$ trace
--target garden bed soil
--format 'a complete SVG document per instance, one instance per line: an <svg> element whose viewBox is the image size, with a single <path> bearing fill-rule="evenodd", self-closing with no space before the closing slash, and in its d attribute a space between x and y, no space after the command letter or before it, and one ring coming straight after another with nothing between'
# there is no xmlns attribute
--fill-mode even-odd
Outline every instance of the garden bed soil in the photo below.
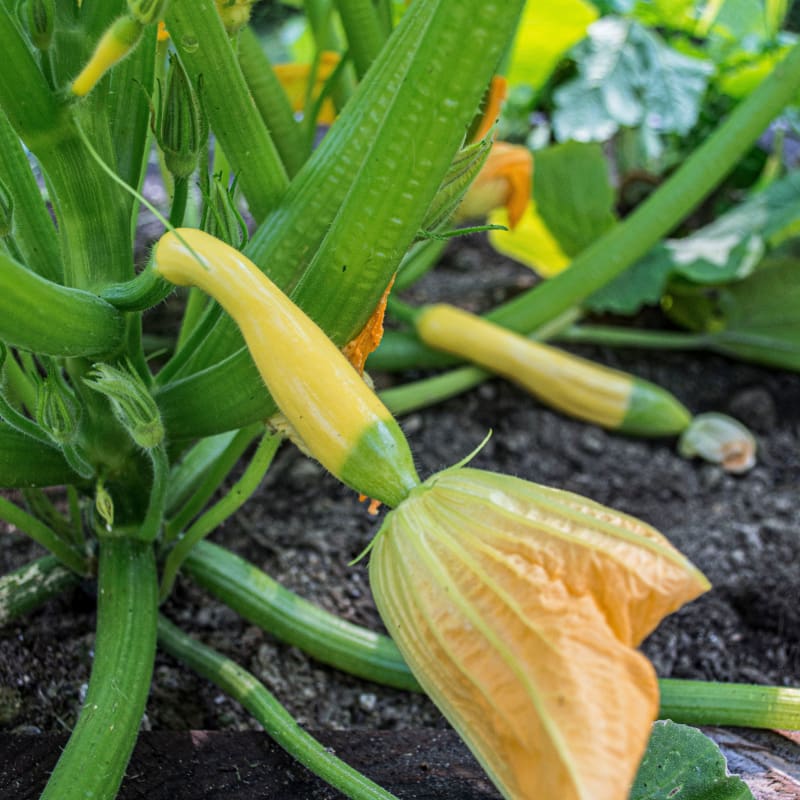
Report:
<svg viewBox="0 0 800 800"><path fill-rule="evenodd" d="M505 472L586 495L652 523L708 575L714 590L665 620L642 646L661 676L786 685L800 684L800 493L800 375L733 361L715 354L655 352L582 347L575 351L661 384L695 412L720 411L739 418L758 440L758 465L742 476L728 475L718 466L680 458L673 439L648 440L629 438L559 416L510 384L495 379L440 406L413 413L402 420L423 477L466 456L493 430L492 437L473 461L474 467ZM289 445L283 445L272 469L254 497L213 535L213 540L234 550L294 591L353 622L379 630L381 626L368 587L366 562L348 566L377 532L381 517L371 517L355 496ZM448 724L424 697L381 687L328 669L246 622L183 578L163 610L173 621L250 670L271 689L303 726L320 731L369 731L445 730ZM16 734L64 733L72 727L90 672L94 621L92 587L84 585L0 630L0 731ZM258 725L235 703L169 657L159 655L143 729L147 731L257 731ZM474 310L486 309L532 284L529 271L494 255L480 240L450 248L442 266L405 298L413 301L445 299ZM0 562L3 572L37 556L36 547L12 531L4 534ZM800 763L797 745L790 746L788 762ZM462 797L448 793L413 797ZM375 376L381 386L395 378Z"/></svg>

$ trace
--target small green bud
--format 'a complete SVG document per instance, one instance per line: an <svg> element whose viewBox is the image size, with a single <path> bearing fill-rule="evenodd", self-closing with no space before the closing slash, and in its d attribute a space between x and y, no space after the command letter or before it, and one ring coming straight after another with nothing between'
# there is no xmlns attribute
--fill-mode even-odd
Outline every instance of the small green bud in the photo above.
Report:
<svg viewBox="0 0 800 800"><path fill-rule="evenodd" d="M165 165L172 175L179 178L189 178L196 168L199 156L207 140L208 130L198 95L179 59L171 56L167 78L166 89L155 132L160 147L164 155Z"/></svg>
<svg viewBox="0 0 800 800"><path fill-rule="evenodd" d="M98 482L96 489L95 507L99 515L103 520L107 531L111 531L114 523L114 505L112 497L102 482Z"/></svg>
<svg viewBox="0 0 800 800"><path fill-rule="evenodd" d="M42 51L48 50L51 44L55 23L55 0L28 0L26 7L28 32L31 40L35 47Z"/></svg>
<svg viewBox="0 0 800 800"><path fill-rule="evenodd" d="M54 368L38 386L36 402L36 418L39 425L55 442L61 446L73 443L76 439L80 417L80 407L73 391Z"/></svg>
<svg viewBox="0 0 800 800"><path fill-rule="evenodd" d="M13 226L13 210L14 206L13 199L4 182L0 178L0 237L5 237L11 234Z"/></svg>
<svg viewBox="0 0 800 800"><path fill-rule="evenodd" d="M156 403L145 384L132 368L122 369L103 363L95 365L90 373L84 379L86 385L107 397L115 416L137 445L145 449L152 449L160 444L164 437L164 429Z"/></svg>
<svg viewBox="0 0 800 800"><path fill-rule="evenodd" d="M224 184L220 175L214 175L209 183L208 188L204 195L204 203L200 226L202 230L219 239L238 250L244 247L248 239L248 233L245 221L237 206L235 198L236 182L229 187Z"/></svg>
<svg viewBox="0 0 800 800"><path fill-rule="evenodd" d="M220 17L229 36L233 36L249 23L252 7L257 0L216 0L216 4Z"/></svg>
<svg viewBox="0 0 800 800"><path fill-rule="evenodd" d="M144 25L155 22L162 18L166 4L166 0L128 0L127 4L130 15Z"/></svg>

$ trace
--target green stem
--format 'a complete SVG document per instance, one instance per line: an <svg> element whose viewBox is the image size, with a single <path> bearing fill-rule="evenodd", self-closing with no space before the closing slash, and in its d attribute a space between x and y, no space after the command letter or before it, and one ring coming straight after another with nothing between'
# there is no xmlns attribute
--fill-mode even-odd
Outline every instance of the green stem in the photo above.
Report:
<svg viewBox="0 0 800 800"><path fill-rule="evenodd" d="M64 591L78 584L79 579L76 574L68 570L53 556L44 556L0 578L0 628L22 615L38 607Z"/></svg>
<svg viewBox="0 0 800 800"><path fill-rule="evenodd" d="M337 5L347 37L349 46L359 79L363 77L385 43L385 34L371 0L337 0Z"/></svg>
<svg viewBox="0 0 800 800"><path fill-rule="evenodd" d="M330 51L340 53L344 47L333 21L333 0L304 0L303 5L314 39L316 47L316 59L324 51ZM341 111L351 96L355 88L355 77L354 72L351 68L339 73L332 89L332 98L337 112Z"/></svg>
<svg viewBox="0 0 800 800"><path fill-rule="evenodd" d="M205 537L212 532L244 504L258 488L273 459L282 438L276 434L264 434L251 460L241 478L233 485L228 493L197 520L176 543L166 559L163 571L160 593L162 602L170 594L177 574L191 550Z"/></svg>
<svg viewBox="0 0 800 800"><path fill-rule="evenodd" d="M164 443L148 450L153 475L148 506L145 517L136 537L146 542L153 542L159 534L164 517L164 512L169 481L170 467L169 462Z"/></svg>
<svg viewBox="0 0 800 800"><path fill-rule="evenodd" d="M399 267L393 290L397 292L409 287L431 270L438 261L448 244L446 240L428 239L415 245L406 256Z"/></svg>
<svg viewBox="0 0 800 800"><path fill-rule="evenodd" d="M557 339L565 342L640 348L674 350L704 350L713 344L713 336L677 331L643 330L633 328L591 325L580 325L567 328L557 335Z"/></svg>
<svg viewBox="0 0 800 800"><path fill-rule="evenodd" d="M415 239L428 209L452 163L499 54L518 17L522 2L488 3L477 0L435 0L412 4L342 114L291 184L278 210L253 236L244 251L323 328L335 343L343 345L362 329L411 242ZM273 405L246 350L241 350L241 338L229 320L219 324L202 345L203 354L195 362L198 373L159 389L158 398L168 428L174 438L212 434L266 417ZM475 59L469 44L481 43L483 58ZM233 384L240 390L234 394L228 390Z"/></svg>
<svg viewBox="0 0 800 800"><path fill-rule="evenodd" d="M93 666L87 694L75 728L41 796L41 800L114 800L136 740L150 686L155 653L157 608L156 568L152 545L125 538L101 539L98 579L98 614Z"/></svg>
<svg viewBox="0 0 800 800"><path fill-rule="evenodd" d="M69 518L71 530L71 537L74 544L80 548L84 548L86 544L81 511L79 494L76 488L72 485L68 485L66 489L69 508Z"/></svg>
<svg viewBox="0 0 800 800"><path fill-rule="evenodd" d="M217 490L259 431L263 429L263 425L252 425L237 432L236 436L232 439L225 449L215 460L212 468L208 470L199 486L192 496L167 524L165 538L166 543L173 541L180 532L184 530L192 518L199 513Z"/></svg>
<svg viewBox="0 0 800 800"><path fill-rule="evenodd" d="M87 563L85 557L62 539L49 527L5 498L0 497L0 517L15 527L21 533L27 535L51 553L64 565L77 574L83 575L87 573Z"/></svg>
<svg viewBox="0 0 800 800"><path fill-rule="evenodd" d="M87 291L65 287L50 281L26 269L4 254L0 254L0 339L7 344L46 355L71 357L107 354L119 349L124 341L125 326L123 316L109 304Z"/></svg>
<svg viewBox="0 0 800 800"><path fill-rule="evenodd" d="M25 435L46 446L53 447L53 444L49 436L32 420L15 409L6 398L2 390L0 390L0 419L15 430ZM3 361L0 357L0 368L2 365ZM4 348L0 344L0 352Z"/></svg>
<svg viewBox="0 0 800 800"><path fill-rule="evenodd" d="M482 383L491 377L490 373L480 368L472 366L464 366L449 371L443 374L384 390L380 394L382 401L393 414L400 415L419 409L424 408L458 395Z"/></svg>
<svg viewBox="0 0 800 800"><path fill-rule="evenodd" d="M249 621L285 642L298 647L320 661L352 674L389 686L416 691L421 690L391 639L340 619L290 592L253 565L223 548L208 542L200 542L185 561L185 570L193 580ZM659 679L661 695L660 717L695 725L725 725L794 730L800 728L800 689L795 688L671 679Z"/></svg>
<svg viewBox="0 0 800 800"><path fill-rule="evenodd" d="M172 202L169 219L170 224L174 227L182 227L187 205L189 184L188 178L180 176L173 176L173 193Z"/></svg>
<svg viewBox="0 0 800 800"><path fill-rule="evenodd" d="M681 167L623 222L613 227L578 255L567 269L494 310L488 315L490 319L518 332L532 331L565 310L581 302L629 268L681 222L700 202L711 193L752 146L768 124L795 97L800 81L800 43L798 43L753 93L743 101L705 142L683 163ZM428 366L438 366L454 362L450 358L431 350L415 339L403 342L404 362Z"/></svg>
<svg viewBox="0 0 800 800"><path fill-rule="evenodd" d="M29 488L22 491L25 502L30 513L49 527L63 540L68 544L76 546L81 551L82 543L74 540L74 532L69 520L58 510L45 492L39 488Z"/></svg>
<svg viewBox="0 0 800 800"><path fill-rule="evenodd" d="M196 287L191 287L188 292L187 300L185 305L179 334L175 348L176 352L181 350L185 346L191 334L197 326L208 303L208 297L200 290Z"/></svg>
<svg viewBox="0 0 800 800"><path fill-rule="evenodd" d="M345 621L291 592L253 565L221 547L205 541L193 548L183 568L193 580L249 621L283 641L298 647L320 661L357 676L396 688L420 691L419 685L409 670L393 641L385 636Z"/></svg>
<svg viewBox="0 0 800 800"><path fill-rule="evenodd" d="M660 679L661 705L659 716L692 725L717 725L775 729L800 730L800 688L743 684L734 684L672 679Z"/></svg>
<svg viewBox="0 0 800 800"><path fill-rule="evenodd" d="M149 309L166 299L174 290L174 286L163 279L152 269L148 267L143 270L135 277L128 281L109 284L100 291L99 296L117 309L123 311L141 311Z"/></svg>
<svg viewBox="0 0 800 800"><path fill-rule="evenodd" d="M20 260L30 269L48 279L58 282L64 279L57 233L18 136L11 126L5 114L0 111L0 180L11 190L14 202L13 223L13 237L20 254Z"/></svg>
<svg viewBox="0 0 800 800"><path fill-rule="evenodd" d="M110 283L129 280L134 274L131 242L130 197L107 173L114 161L110 141L93 143L79 124L76 110L75 122L61 140L47 150L34 150L48 178L54 210L58 225L64 262L64 281L69 286L96 291ZM93 129L109 134L100 117L90 120Z"/></svg>
<svg viewBox="0 0 800 800"><path fill-rule="evenodd" d="M158 373L155 381L157 386L165 385L180 376L182 372L187 370L195 354L200 343L204 341L222 316L222 308L216 302L210 302L204 306L202 314L185 337L183 337L183 326L181 330L181 335L184 340L181 346L163 368ZM200 292L201 297L206 297Z"/></svg>
<svg viewBox="0 0 800 800"><path fill-rule="evenodd" d="M293 177L304 163L307 155L300 136L300 127L295 119L287 96L259 42L258 38L252 28L248 27L239 32L239 63L257 108L273 139L289 178Z"/></svg>
<svg viewBox="0 0 800 800"><path fill-rule="evenodd" d="M35 413L37 397L37 387L26 370L19 364L13 354L9 354L3 364L2 378L3 382L3 389L9 396L12 402L28 410L31 414Z"/></svg>
<svg viewBox="0 0 800 800"><path fill-rule="evenodd" d="M18 134L35 153L39 147L48 148L63 134L66 123L65 106L57 100L40 70L33 52L28 44L16 19L16 12L8 7L0 10L0 48L6 65L14 66L0 71L0 107L6 114L11 124Z"/></svg>
<svg viewBox="0 0 800 800"><path fill-rule="evenodd" d="M263 726L268 734L293 757L321 778L353 800L397 800L394 796L340 760L301 728L271 693L250 673L228 658L194 640L162 616L158 623L159 644L169 653L215 684L245 707Z"/></svg>
<svg viewBox="0 0 800 800"><path fill-rule="evenodd" d="M202 79L204 108L220 146L230 160L233 172L238 176L252 215L261 222L274 207L288 184L286 173L277 150L254 104L230 42L220 19L214 0L172 0L167 9L166 22L181 61L194 84Z"/></svg>
<svg viewBox="0 0 800 800"><path fill-rule="evenodd" d="M202 439L189 449L172 469L170 474L166 505L167 513L172 515L181 504L185 502L201 481L215 465L216 461L225 451L237 434L236 430Z"/></svg>
<svg viewBox="0 0 800 800"><path fill-rule="evenodd" d="M692 153L682 166L621 224L612 228L576 257L569 268L497 309L491 316L494 320L516 330L530 331L584 299L625 271L679 224L724 178L752 146L772 119L794 98L800 85L800 43L798 43L752 94L735 108L726 121Z"/></svg>

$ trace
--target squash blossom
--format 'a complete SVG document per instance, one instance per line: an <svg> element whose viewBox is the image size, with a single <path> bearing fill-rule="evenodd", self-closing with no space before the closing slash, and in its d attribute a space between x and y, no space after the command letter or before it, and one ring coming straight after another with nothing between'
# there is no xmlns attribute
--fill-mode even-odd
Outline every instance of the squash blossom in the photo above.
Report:
<svg viewBox="0 0 800 800"><path fill-rule="evenodd" d="M705 578L652 527L581 497L498 474L456 466L429 479L387 516L370 553L370 582L382 618L420 684L454 726L504 796L512 800L626 800L658 710L658 689L654 669L635 648L663 617L710 588Z"/></svg>
<svg viewBox="0 0 800 800"><path fill-rule="evenodd" d="M456 214L457 221L484 217L496 208L507 207L510 228L514 228L521 218L530 200L533 165L533 156L526 147L499 141L494 143L485 164L467 191Z"/></svg>
<svg viewBox="0 0 800 800"><path fill-rule="evenodd" d="M709 583L659 533L643 523L578 496L504 476L456 466L420 483L404 436L384 406L328 337L242 254L202 231L182 229L162 236L152 257L155 271L174 284L198 286L217 300L239 325L250 352L276 403L312 455L346 484L395 508L386 517L371 550L370 579L380 613L417 679L462 736L505 797L514 800L625 800L659 706L657 681L650 663L634 649L664 616L707 589Z"/></svg>

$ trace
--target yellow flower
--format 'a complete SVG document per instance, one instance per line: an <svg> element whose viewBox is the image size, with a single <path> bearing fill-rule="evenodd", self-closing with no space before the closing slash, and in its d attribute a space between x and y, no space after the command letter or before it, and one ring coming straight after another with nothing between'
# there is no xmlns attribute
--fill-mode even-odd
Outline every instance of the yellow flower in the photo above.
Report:
<svg viewBox="0 0 800 800"><path fill-rule="evenodd" d="M509 224L512 229L519 221L530 201L533 166L533 159L529 150L522 146L500 141L494 143L487 159L477 177L467 191L456 214L456 220L482 218L495 209L505 207L508 211Z"/></svg>
<svg viewBox="0 0 800 800"><path fill-rule="evenodd" d="M293 62L275 65L273 68L288 97L293 110L299 112L304 110L309 92L309 83L311 76L311 64ZM338 53L328 51L321 52L314 78L314 85L311 90L311 100L317 99L340 61ZM317 120L318 124L327 125L332 124L336 117L336 111L330 98L326 98L322 104Z"/></svg>
<svg viewBox="0 0 800 800"><path fill-rule="evenodd" d="M576 495L480 470L456 467L436 475L417 488L386 519L371 551L370 580L381 616L419 682L464 739L503 795L513 800L626 800L658 709L658 688L652 665L634 648L664 617L708 588L707 580L656 531L644 523Z"/></svg>

